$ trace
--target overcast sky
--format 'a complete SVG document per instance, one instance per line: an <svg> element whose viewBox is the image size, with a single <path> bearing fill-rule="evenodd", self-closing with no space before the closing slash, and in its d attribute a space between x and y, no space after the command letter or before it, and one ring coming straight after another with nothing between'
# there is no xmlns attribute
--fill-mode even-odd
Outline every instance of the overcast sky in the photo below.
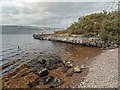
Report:
<svg viewBox="0 0 120 90"><path fill-rule="evenodd" d="M6 24L29 25L35 25L47 27L67 27L72 23L76 21L77 21L78 18L84 15L96 12L99 12L105 9L109 10L111 8L109 8L111 4L110 2L105 2L106 1L112 1L110 0L99 0L104 2L101 2L93 2L89 0L86 0L86 2L40 2L40 0L8 0L2 0L2 4L0 1L0 5L2 5L2 10L0 11L0 15L2 15L2 24ZM43 0L41 0L41 1L45 1ZM78 0L81 1L83 0ZM51 0L53 1L55 0Z"/></svg>

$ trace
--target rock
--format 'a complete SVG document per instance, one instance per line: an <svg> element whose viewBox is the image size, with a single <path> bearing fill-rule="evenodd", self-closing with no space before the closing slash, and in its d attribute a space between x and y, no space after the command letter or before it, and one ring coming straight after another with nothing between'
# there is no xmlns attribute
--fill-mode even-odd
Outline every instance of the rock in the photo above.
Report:
<svg viewBox="0 0 120 90"><path fill-rule="evenodd" d="M66 71L70 68L66 67L63 67L62 73L63 71L63 73L68 72Z"/></svg>
<svg viewBox="0 0 120 90"><path fill-rule="evenodd" d="M28 86L28 87L32 88L37 86L38 85L39 85L40 80L41 82L40 78L38 78L33 81L27 84Z"/></svg>
<svg viewBox="0 0 120 90"><path fill-rule="evenodd" d="M70 63L72 62L68 62L67 61L66 66L70 68L70 67L74 66Z"/></svg>
<svg viewBox="0 0 120 90"><path fill-rule="evenodd" d="M71 62L69 61L64 60L63 63L63 65L69 68L73 66Z"/></svg>
<svg viewBox="0 0 120 90"><path fill-rule="evenodd" d="M66 73L64 72L68 72L66 71L73 66L71 62L71 61L64 60L63 63L64 67L62 71L62 72Z"/></svg>
<svg viewBox="0 0 120 90"><path fill-rule="evenodd" d="M43 52L38 52L41 54L43 54Z"/></svg>
<svg viewBox="0 0 120 90"><path fill-rule="evenodd" d="M36 73L37 71L42 69L47 68L49 70L57 69L62 63L62 62L61 58L57 56L52 54L48 55L44 54L42 54L38 56L34 59L29 62L28 61L28 65L32 68L32 71Z"/></svg>
<svg viewBox="0 0 120 90"><path fill-rule="evenodd" d="M60 64L54 64L54 62L48 62L47 61L46 66L49 70L57 69L59 65Z"/></svg>
<svg viewBox="0 0 120 90"><path fill-rule="evenodd" d="M49 73L47 68L43 68L45 69L42 69L38 71L37 71L36 75L37 74L42 77L45 76L47 76Z"/></svg>
<svg viewBox="0 0 120 90"><path fill-rule="evenodd" d="M32 72L36 73L37 72L39 71L37 70L41 70L45 68L46 68L46 64L36 64L38 65L34 65L32 68Z"/></svg>
<svg viewBox="0 0 120 90"><path fill-rule="evenodd" d="M68 60L63 60L63 65L65 65L67 61Z"/></svg>
<svg viewBox="0 0 120 90"><path fill-rule="evenodd" d="M39 61L41 65L42 64L45 64L46 60L44 59L43 59Z"/></svg>
<svg viewBox="0 0 120 90"><path fill-rule="evenodd" d="M49 87L52 88L54 88L59 86L64 83L63 82L61 79L55 78L54 80Z"/></svg>
<svg viewBox="0 0 120 90"><path fill-rule="evenodd" d="M81 72L81 68L78 66L77 66L73 68L74 72L76 73L80 73Z"/></svg>
<svg viewBox="0 0 120 90"><path fill-rule="evenodd" d="M116 44L114 44L114 47L117 48L119 46Z"/></svg>
<svg viewBox="0 0 120 90"><path fill-rule="evenodd" d="M110 51L112 52L116 50L112 49Z"/></svg>
<svg viewBox="0 0 120 90"><path fill-rule="evenodd" d="M82 64L81 69L85 69L85 66L83 65Z"/></svg>
<svg viewBox="0 0 120 90"><path fill-rule="evenodd" d="M101 48L102 46L102 44L101 43L97 43L97 47Z"/></svg>
<svg viewBox="0 0 120 90"><path fill-rule="evenodd" d="M48 77L44 77L43 82L44 84L48 84L54 80L54 77L52 76L46 76Z"/></svg>

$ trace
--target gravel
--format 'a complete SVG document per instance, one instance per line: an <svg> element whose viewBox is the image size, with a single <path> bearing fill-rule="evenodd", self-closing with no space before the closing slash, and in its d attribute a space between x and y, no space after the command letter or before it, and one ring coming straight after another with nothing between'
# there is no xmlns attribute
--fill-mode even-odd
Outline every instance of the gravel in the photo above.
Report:
<svg viewBox="0 0 120 90"><path fill-rule="evenodd" d="M88 74L84 80L83 83L82 81L78 87L79 88L118 88L118 47L117 49L113 49L105 51L100 55L94 58L94 60L90 65L90 69Z"/></svg>

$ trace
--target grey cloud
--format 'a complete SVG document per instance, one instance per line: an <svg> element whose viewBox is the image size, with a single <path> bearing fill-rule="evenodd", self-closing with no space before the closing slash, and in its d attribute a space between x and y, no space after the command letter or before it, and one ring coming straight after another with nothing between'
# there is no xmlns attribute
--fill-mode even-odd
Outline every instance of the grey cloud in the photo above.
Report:
<svg viewBox="0 0 120 90"><path fill-rule="evenodd" d="M59 27L68 27L71 23L75 21L80 17L89 13L102 11L107 3L99 2L100 3L92 2L71 2L40 2L26 3L28 2L23 2L21 3L16 3L7 5L3 5L3 15L2 13L3 19L3 24L12 24L29 25L37 25L42 26Z"/></svg>

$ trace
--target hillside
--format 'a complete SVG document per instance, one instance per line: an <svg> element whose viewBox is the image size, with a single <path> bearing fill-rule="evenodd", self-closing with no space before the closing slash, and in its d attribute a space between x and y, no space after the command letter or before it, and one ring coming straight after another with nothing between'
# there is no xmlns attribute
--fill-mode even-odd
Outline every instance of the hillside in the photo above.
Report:
<svg viewBox="0 0 120 90"><path fill-rule="evenodd" d="M61 30L61 28L55 28L47 27L33 26L29 26L25 25L27 26L23 25L25 26L19 25L4 25L0 26L1 29L2 27L2 34L29 34L40 33L44 32L45 33L54 33L52 32L59 30L57 29Z"/></svg>
<svg viewBox="0 0 120 90"><path fill-rule="evenodd" d="M59 31L54 33L58 34L62 34L66 33L71 34L83 35L85 37L98 37L105 42L116 43L116 44L120 44L120 30L119 26L120 24L118 15L119 15L117 11L108 12L104 11L103 12L97 13L92 14L84 16L78 19L78 21L73 23L73 24L64 31Z"/></svg>

